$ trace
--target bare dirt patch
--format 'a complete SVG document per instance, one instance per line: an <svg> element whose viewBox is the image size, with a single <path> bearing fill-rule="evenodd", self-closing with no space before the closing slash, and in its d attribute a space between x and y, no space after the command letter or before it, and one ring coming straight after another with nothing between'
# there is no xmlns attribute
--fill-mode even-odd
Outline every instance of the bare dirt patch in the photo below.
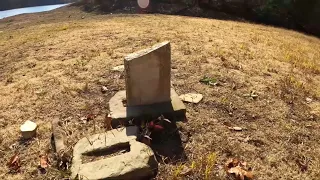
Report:
<svg viewBox="0 0 320 180"><path fill-rule="evenodd" d="M188 122L184 124L184 131L191 135L187 142L182 143L188 159L182 162L174 161L161 162L157 179L226 179L226 174L222 166L230 158L238 158L249 163L256 179L317 179L320 175L320 126L319 122L320 110L320 43L319 39L291 31L265 26L232 21L160 15L95 15L82 12L73 7L68 7L51 12L18 16L0 20L0 87L0 158L1 164L5 165L16 152L21 160L21 172L9 175L7 166L0 167L0 178L5 179L61 179L69 176L68 172L58 171L54 163L50 141L51 134L50 121L57 115L63 120L68 145L71 148L81 138L89 134L106 131L104 120L108 112L107 102L114 93L125 88L123 76L111 71L112 67L122 64L125 55L165 40L171 41L172 49L172 83L179 94L194 92L203 94L204 98L199 104L187 104L187 116ZM39 124L37 138L26 142L20 140L19 126L29 118ZM37 171L40 154L48 153L52 165L44 176ZM213 77L219 81L219 86L210 86L199 82L204 76ZM94 118L86 122L80 120L84 115L95 114ZM259 97L253 98L245 95L254 91ZM229 127L242 127L243 131L231 131ZM105 94L101 93L101 86L105 86L109 89ZM183 173L184 167L191 168L191 173Z"/></svg>

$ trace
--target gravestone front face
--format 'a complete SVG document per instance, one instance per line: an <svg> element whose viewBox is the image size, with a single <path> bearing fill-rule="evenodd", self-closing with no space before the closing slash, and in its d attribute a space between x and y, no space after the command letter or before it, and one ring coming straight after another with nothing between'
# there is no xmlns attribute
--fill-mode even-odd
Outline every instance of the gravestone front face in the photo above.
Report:
<svg viewBox="0 0 320 180"><path fill-rule="evenodd" d="M170 81L171 75L171 48L169 42L163 42L152 47L129 55L125 58L124 62L126 74L126 98L128 106L146 105L170 101L170 89L171 85Z"/></svg>

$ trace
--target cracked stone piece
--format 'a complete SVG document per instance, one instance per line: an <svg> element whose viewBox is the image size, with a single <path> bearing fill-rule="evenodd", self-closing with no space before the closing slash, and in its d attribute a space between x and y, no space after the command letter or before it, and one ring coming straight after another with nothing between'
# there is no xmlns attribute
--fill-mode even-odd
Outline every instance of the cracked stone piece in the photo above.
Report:
<svg viewBox="0 0 320 180"><path fill-rule="evenodd" d="M134 126L124 128L114 129L105 133L93 135L82 139L78 141L74 148L73 155L72 166L71 168L72 178L86 179L95 180L101 179L106 180L137 180L153 176L154 172L157 168L157 163L153 152L149 146L137 141L138 127ZM99 154L103 154L110 151L111 149L126 146L130 147L130 151L119 155L111 156L91 162L83 163L82 157L88 155L97 157Z"/></svg>

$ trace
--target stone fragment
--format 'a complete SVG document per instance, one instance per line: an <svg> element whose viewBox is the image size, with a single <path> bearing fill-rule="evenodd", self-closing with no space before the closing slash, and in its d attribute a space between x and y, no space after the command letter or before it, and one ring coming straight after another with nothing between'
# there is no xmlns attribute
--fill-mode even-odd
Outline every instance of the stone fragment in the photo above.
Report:
<svg viewBox="0 0 320 180"><path fill-rule="evenodd" d="M120 66L116 66L112 68L112 71L123 72L124 72L124 68L125 70L124 65L118 65Z"/></svg>
<svg viewBox="0 0 320 180"><path fill-rule="evenodd" d="M150 147L142 143L137 141L138 127L132 126L124 128L114 129L105 133L97 134L82 139L74 146L72 165L71 170L72 174L72 178L80 178L93 180L102 179L138 180L153 176L154 172L157 168L157 163L155 159L154 154ZM91 159L97 158L102 154L104 158L94 161L83 163L85 157L91 157ZM118 149L118 154L114 155L109 153L114 151ZM129 149L129 152L121 153L125 149Z"/></svg>
<svg viewBox="0 0 320 180"><path fill-rule="evenodd" d="M102 93L106 93L108 90L109 89L105 86L103 86L102 85L101 90Z"/></svg>
<svg viewBox="0 0 320 180"><path fill-rule="evenodd" d="M25 139L29 139L36 136L36 134L37 124L29 120L28 119L25 123L20 126L20 130L23 138Z"/></svg>
<svg viewBox="0 0 320 180"><path fill-rule="evenodd" d="M182 101L193 103L198 103L202 100L203 96L202 94L190 93L186 93L188 94L184 94L179 96Z"/></svg>

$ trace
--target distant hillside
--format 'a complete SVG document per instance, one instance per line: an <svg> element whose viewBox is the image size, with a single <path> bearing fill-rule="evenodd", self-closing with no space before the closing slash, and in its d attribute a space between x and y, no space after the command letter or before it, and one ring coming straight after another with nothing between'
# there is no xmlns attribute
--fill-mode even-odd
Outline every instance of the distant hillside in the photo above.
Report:
<svg viewBox="0 0 320 180"><path fill-rule="evenodd" d="M146 12L151 13L174 14L192 16L212 17L215 18L217 11L237 16L252 21L260 23L267 24L293 29L312 34L320 37L320 23L319 19L320 15L320 0L151 0L148 8L143 11ZM137 0L82 0L86 10L98 9L105 11L116 11L120 9L127 10L132 10L131 6L137 6Z"/></svg>
<svg viewBox="0 0 320 180"><path fill-rule="evenodd" d="M27 7L38 6L47 5L62 4L68 2L73 2L76 0L1 0L0 3L0 11L5 10L20 8Z"/></svg>

